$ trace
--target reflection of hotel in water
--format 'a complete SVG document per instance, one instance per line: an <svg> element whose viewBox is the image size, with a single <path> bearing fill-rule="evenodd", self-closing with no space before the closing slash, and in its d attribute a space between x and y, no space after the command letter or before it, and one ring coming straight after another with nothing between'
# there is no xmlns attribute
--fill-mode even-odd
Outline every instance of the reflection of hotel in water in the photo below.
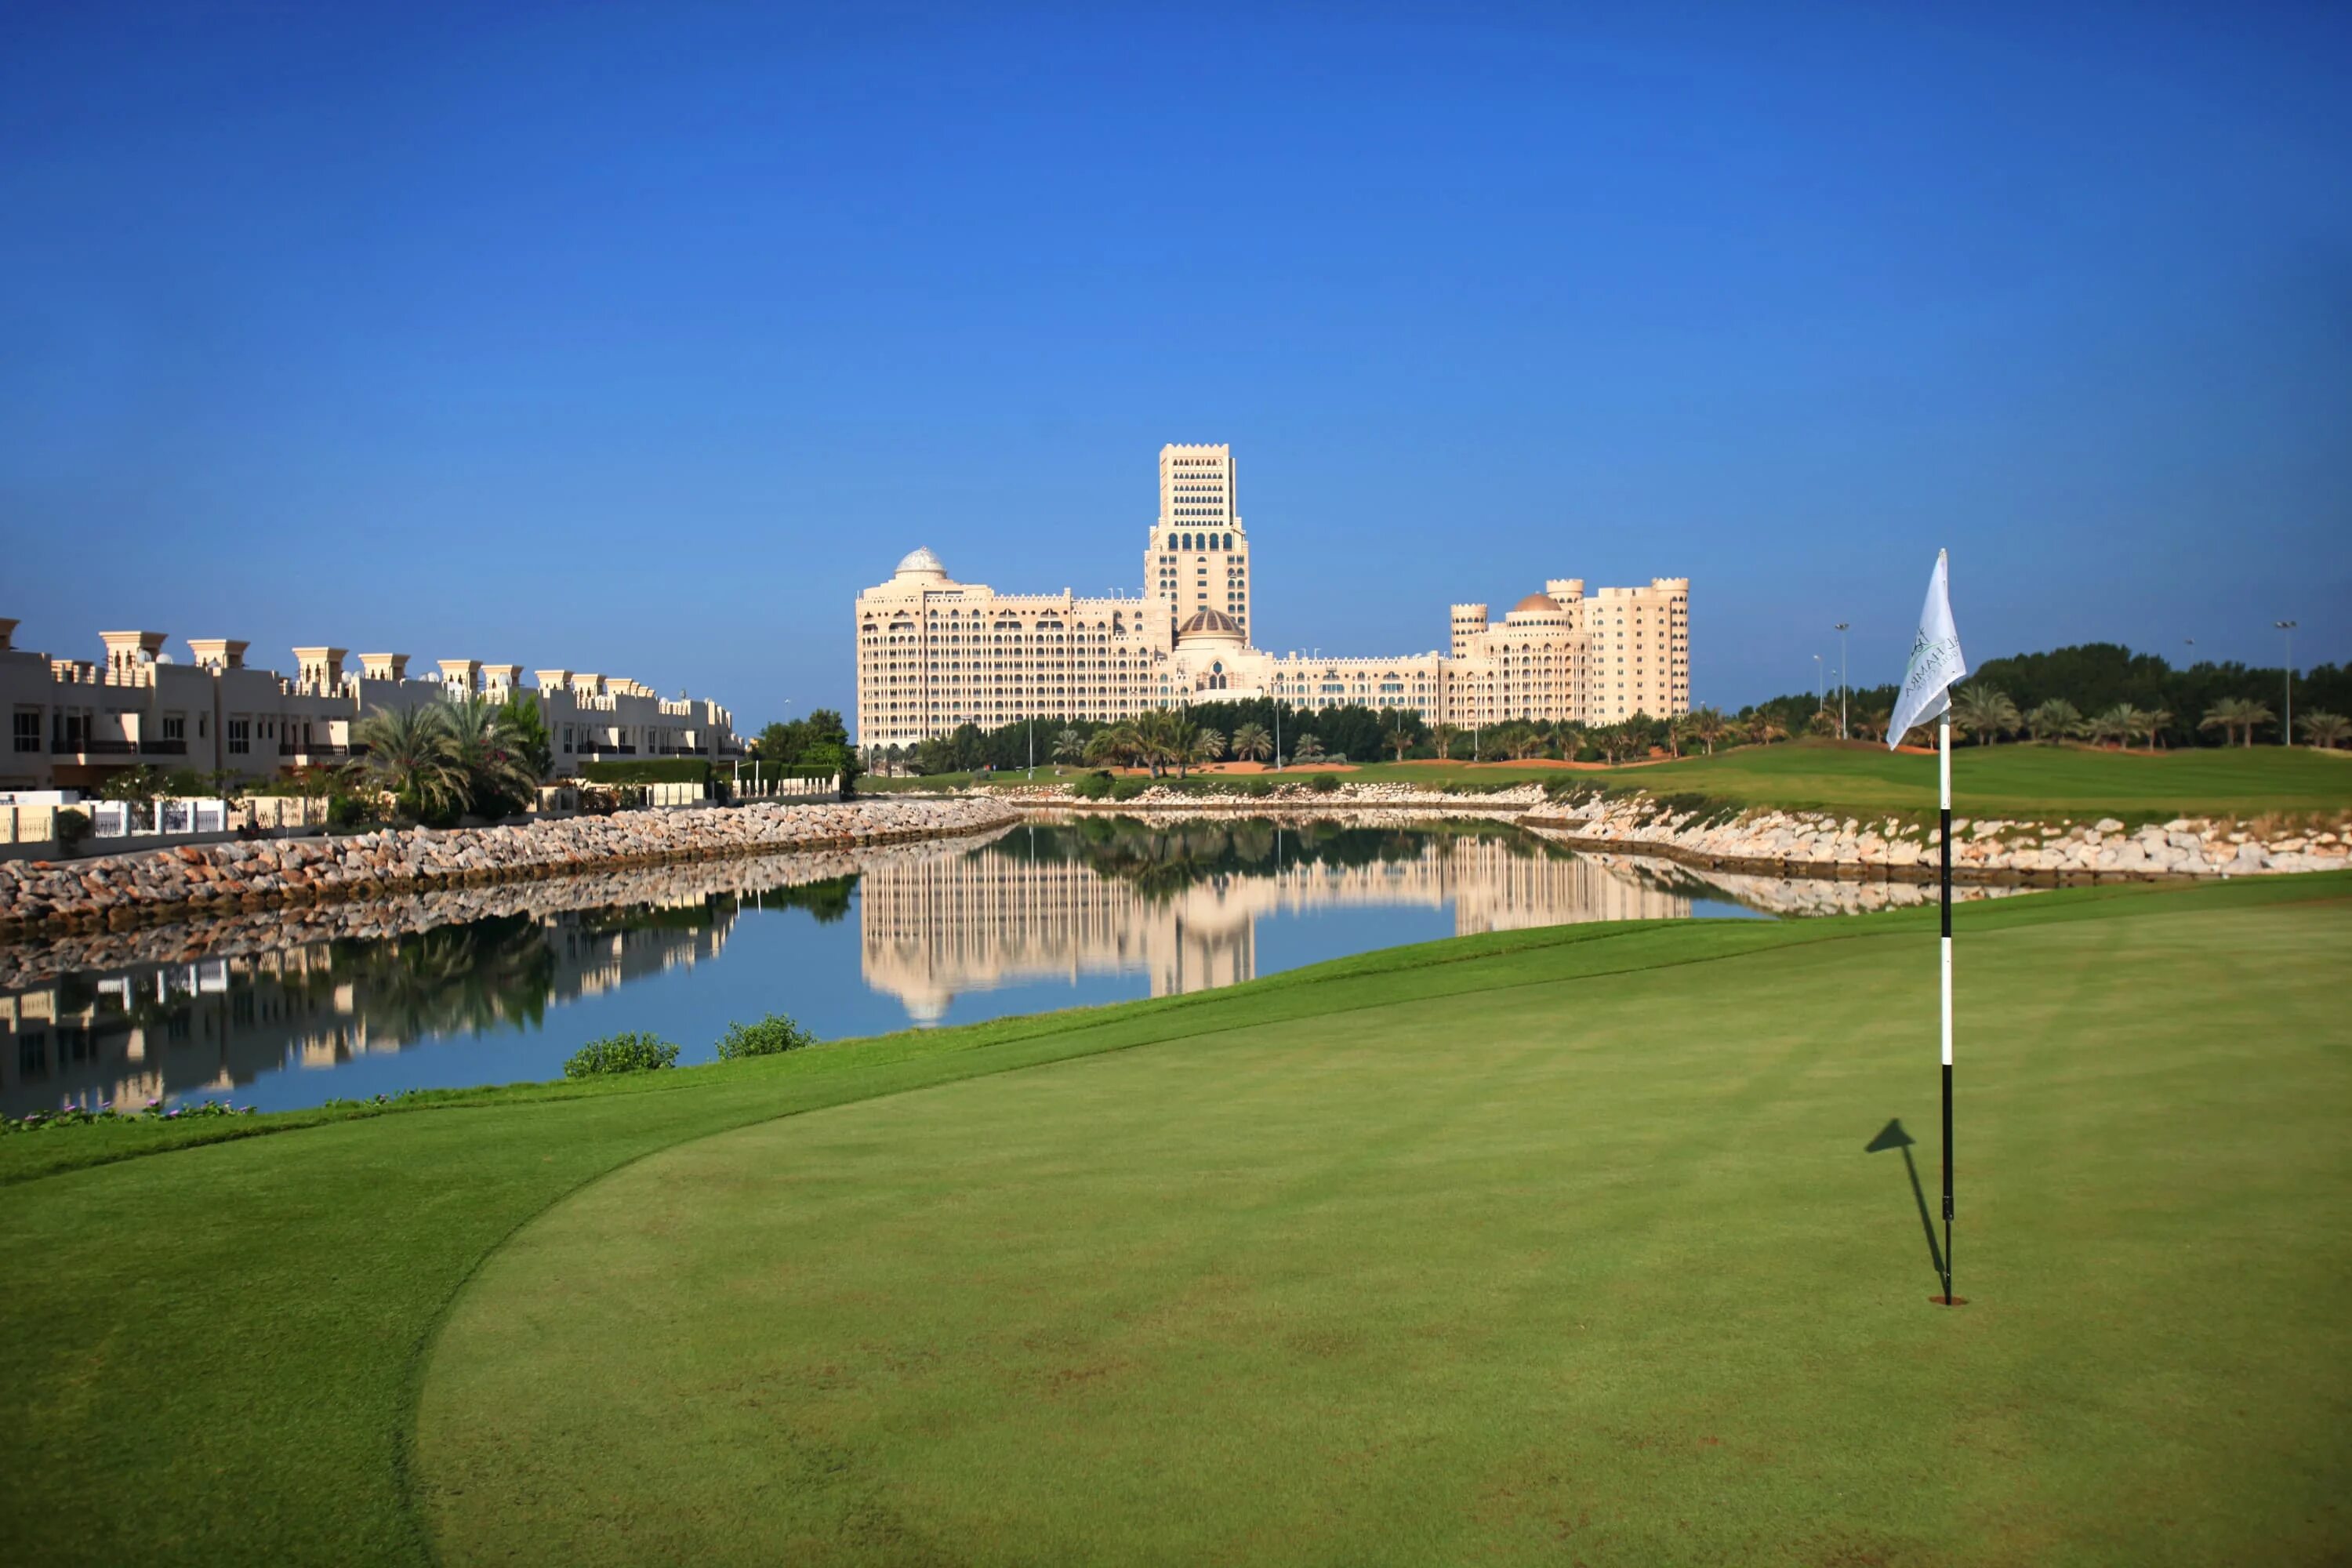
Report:
<svg viewBox="0 0 2352 1568"><path fill-rule="evenodd" d="M1689 898L1645 885L1630 872L1579 858L1533 854L1501 838L1432 838L1408 857L1356 866L1292 861L1277 869L1219 876L1159 897L1069 858L1024 857L1018 830L988 851L872 868L860 881L864 974L869 985L898 997L919 1021L941 1018L958 994L1042 978L1112 972L1145 972L1154 996L1191 992L1251 979L1256 974L1255 926L1259 917L1342 906L1453 906L1457 935L1585 921L1686 916Z"/></svg>
<svg viewBox="0 0 2352 1568"><path fill-rule="evenodd" d="M346 946L320 942L246 957L145 965L0 995L0 1104L10 1113L110 1100L134 1107L151 1098L231 1089L279 1068L331 1067L367 1054L399 1051L428 1036L522 1024L546 1006L595 994L718 954L731 922L731 905L712 904L708 921L621 930L593 928L573 913L532 921L548 959L509 993L487 994L470 1008L446 1001L467 978L452 976L431 996L419 978L392 973Z"/></svg>

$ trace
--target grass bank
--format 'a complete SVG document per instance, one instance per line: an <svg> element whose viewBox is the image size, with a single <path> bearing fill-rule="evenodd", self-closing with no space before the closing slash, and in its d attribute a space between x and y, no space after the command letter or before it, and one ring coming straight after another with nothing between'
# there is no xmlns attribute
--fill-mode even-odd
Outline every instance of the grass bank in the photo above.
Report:
<svg viewBox="0 0 2352 1568"><path fill-rule="evenodd" d="M2276 747L2183 750L2149 755L2075 746L2014 744L1958 748L1954 767L1955 808L1964 815L2042 820L2114 816L2132 824L2182 816L2252 819L2267 816L2334 817L2352 810L2352 756ZM1361 764L1333 773L1342 782L1407 783L1432 788L1487 788L1526 782L1568 781L1612 791L1697 795L1732 806L1920 816L1936 809L1936 765L1924 756L1890 753L1875 743L1810 740L1769 747L1746 747L1669 762L1573 770L1529 764L1421 763ZM1014 787L1029 782L1024 774L947 774L927 779L861 780L859 787L888 790ZM1245 787L1255 774L1224 778L1210 773L1201 788Z"/></svg>
<svg viewBox="0 0 2352 1568"><path fill-rule="evenodd" d="M1931 916L1550 928L1374 953L1220 992L838 1046L609 1087L481 1092L367 1118L226 1124L245 1136L59 1171L52 1151L134 1128L0 1141L0 1237L13 1266L0 1373L8 1539L28 1562L1135 1561L1735 1560L2214 1562L2340 1554L2352 1338L2340 1310L2352 1163L2332 1125L2352 1083L2336 977L2352 934L2352 878L2330 875L2172 890L2104 888L1963 907L1963 1289L1978 1305L1937 1314L1919 1217L1897 1154L1862 1152L1889 1117L1933 1128Z"/></svg>

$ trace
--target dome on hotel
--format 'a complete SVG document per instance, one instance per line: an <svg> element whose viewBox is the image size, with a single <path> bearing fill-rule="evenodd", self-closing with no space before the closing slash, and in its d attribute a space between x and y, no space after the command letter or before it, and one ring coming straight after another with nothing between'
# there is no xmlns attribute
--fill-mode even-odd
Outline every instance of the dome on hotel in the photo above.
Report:
<svg viewBox="0 0 2352 1568"><path fill-rule="evenodd" d="M929 547L919 547L901 559L896 569L895 575L905 575L912 574L930 574L945 577L947 570L939 557Z"/></svg>
<svg viewBox="0 0 2352 1568"><path fill-rule="evenodd" d="M1202 608L1177 626L1176 636L1180 639L1224 640L1240 643L1243 634L1239 624L1227 615L1211 608Z"/></svg>
<svg viewBox="0 0 2352 1568"><path fill-rule="evenodd" d="M1528 595L1517 604L1511 613L1536 612L1557 613L1561 612L1562 606L1548 594L1539 592Z"/></svg>

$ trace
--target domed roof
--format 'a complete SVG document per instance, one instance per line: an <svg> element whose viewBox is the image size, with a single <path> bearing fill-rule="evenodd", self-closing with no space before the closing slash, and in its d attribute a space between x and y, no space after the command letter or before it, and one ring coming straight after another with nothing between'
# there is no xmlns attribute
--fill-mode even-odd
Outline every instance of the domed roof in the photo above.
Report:
<svg viewBox="0 0 2352 1568"><path fill-rule="evenodd" d="M901 575L918 573L936 574L942 576L946 575L946 568L939 557L929 547L919 547L901 559L896 569L896 574Z"/></svg>
<svg viewBox="0 0 2352 1568"><path fill-rule="evenodd" d="M1526 612L1559 612L1562 606L1548 594L1538 592L1526 596L1514 606L1512 614Z"/></svg>
<svg viewBox="0 0 2352 1568"><path fill-rule="evenodd" d="M1179 639L1191 638L1225 639L1238 641L1243 637L1239 624L1224 614L1213 608L1202 608L1181 623L1177 628L1176 635Z"/></svg>

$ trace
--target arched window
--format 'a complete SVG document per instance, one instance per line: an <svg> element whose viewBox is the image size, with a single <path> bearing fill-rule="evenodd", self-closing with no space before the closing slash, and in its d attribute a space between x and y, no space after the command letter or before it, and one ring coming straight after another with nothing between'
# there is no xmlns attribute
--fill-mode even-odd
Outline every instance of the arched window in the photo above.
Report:
<svg viewBox="0 0 2352 1568"><path fill-rule="evenodd" d="M1224 550L1230 551L1234 548L1233 536L1230 533L1223 535L1223 546Z"/></svg>

